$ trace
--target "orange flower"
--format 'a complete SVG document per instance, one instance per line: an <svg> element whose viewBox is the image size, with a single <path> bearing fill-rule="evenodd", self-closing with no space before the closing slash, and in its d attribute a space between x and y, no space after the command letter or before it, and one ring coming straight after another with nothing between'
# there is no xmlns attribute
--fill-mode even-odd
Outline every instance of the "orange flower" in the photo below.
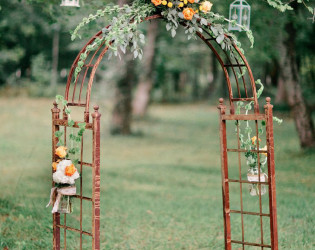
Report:
<svg viewBox="0 0 315 250"><path fill-rule="evenodd" d="M192 20L193 17L195 13L193 9L191 8L185 8L183 11L184 18L187 20Z"/></svg>
<svg viewBox="0 0 315 250"><path fill-rule="evenodd" d="M162 2L162 0L151 0L152 3L156 6L160 5Z"/></svg>
<svg viewBox="0 0 315 250"><path fill-rule="evenodd" d="M61 158L64 158L67 154L67 148L63 146L59 146L55 151L55 154Z"/></svg>
<svg viewBox="0 0 315 250"><path fill-rule="evenodd" d="M65 175L70 176L72 176L77 170L73 164L70 165L65 168Z"/></svg>
<svg viewBox="0 0 315 250"><path fill-rule="evenodd" d="M53 162L52 165L53 170L56 171L57 169L58 162L57 164L57 162Z"/></svg>
<svg viewBox="0 0 315 250"><path fill-rule="evenodd" d="M255 136L254 135L251 139L253 145L256 143L257 137ZM259 140L260 141L261 141L260 137Z"/></svg>
<svg viewBox="0 0 315 250"><path fill-rule="evenodd" d="M187 0L191 3L194 3L195 0Z"/></svg>

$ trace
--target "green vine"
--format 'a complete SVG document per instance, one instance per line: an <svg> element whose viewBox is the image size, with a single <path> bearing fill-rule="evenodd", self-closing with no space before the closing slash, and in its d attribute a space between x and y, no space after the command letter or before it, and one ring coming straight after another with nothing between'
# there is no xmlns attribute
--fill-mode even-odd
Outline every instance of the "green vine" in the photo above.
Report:
<svg viewBox="0 0 315 250"><path fill-rule="evenodd" d="M258 162L258 156L257 152L253 152L252 150L257 150L256 141L261 139L259 138L263 133L263 127L265 127L265 121L262 121L258 129L258 138L256 138L256 135L252 136L252 127L251 129L248 119L245 123L245 127L242 131L241 127L241 122L239 121L235 122L236 128L235 132L239 132L240 147L248 151L245 152L245 156L247 160L247 164L250 169L255 169L258 165L257 160ZM241 114L241 110L245 110L245 115L247 115L249 111L253 109L254 100L246 104L240 100L237 104L236 110L235 114ZM257 91L257 99L259 99L263 92L264 87L259 78L255 83L260 87ZM267 157L265 157L260 163L261 168L263 173L265 170L264 168L266 163ZM282 119L276 117L272 119L280 124L282 123ZM261 147L260 150L264 150Z"/></svg>
<svg viewBox="0 0 315 250"><path fill-rule="evenodd" d="M79 31L81 28L92 21L107 15L112 17L110 25L102 29L102 38L96 38L92 44L87 46L85 50L81 55L74 74L75 82L79 74L90 51L97 49L104 41L106 46L110 48L109 57L110 58L114 55L120 57L120 52L125 54L128 47L129 47L135 58L142 59L143 53L142 49L140 45L145 43L145 35L138 29L138 25L155 10L154 6L151 4L147 4L142 1L134 1L133 6L125 5L123 7L115 6L108 6L101 10L97 10L95 15L90 14L89 17L83 19L72 33L71 38L73 40L80 36Z"/></svg>
<svg viewBox="0 0 315 250"><path fill-rule="evenodd" d="M77 124L79 128L79 129L76 135L73 128L74 128L75 122L71 117L71 110L68 106L68 104L67 100L65 100L63 96L57 94L56 98L56 102L63 108L65 113L68 117L68 125L70 128L69 141L70 139L70 146L67 152L67 158L71 158L70 157L71 154L74 159L72 163L77 164L79 160L78 157L76 157L79 152L80 152L80 148L79 143L81 142L82 138L84 132L86 127L86 123L85 122ZM55 136L56 138L57 136L58 140L57 146L64 146L64 142L62 138L65 132L61 131L57 131L55 132Z"/></svg>

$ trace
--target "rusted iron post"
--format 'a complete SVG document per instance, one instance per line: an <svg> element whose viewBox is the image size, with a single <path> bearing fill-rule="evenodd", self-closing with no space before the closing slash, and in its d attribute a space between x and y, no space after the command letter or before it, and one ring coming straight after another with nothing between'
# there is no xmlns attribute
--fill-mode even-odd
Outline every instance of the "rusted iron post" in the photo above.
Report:
<svg viewBox="0 0 315 250"><path fill-rule="evenodd" d="M55 125L54 122L57 119L59 119L60 109L58 109L58 105L55 100L54 104L53 102L54 107L51 109L52 115L52 162L54 162L57 160L56 157L55 152L56 146L58 142L58 138L55 136L55 132L58 131L59 131L59 125ZM60 228L55 225L60 225L60 214L58 213L54 213L53 216L53 249L55 250L59 250L60 248ZM54 186L54 182L52 180L52 186Z"/></svg>
<svg viewBox="0 0 315 250"><path fill-rule="evenodd" d="M277 220L277 215L276 198L276 194L275 171L274 150L274 146L273 123L273 105L270 104L271 98L267 96L266 101L266 105L264 106L265 110L266 122L266 134L267 146L268 158L267 156L268 164L268 172L269 176L268 180L269 184L269 200L270 220L271 245L272 250L278 250L278 243Z"/></svg>
<svg viewBox="0 0 315 250"><path fill-rule="evenodd" d="M95 105L94 108L94 113L92 114L93 122L93 159L92 157L93 165L93 179L92 202L92 207L93 213L92 220L92 233L93 237L92 242L92 250L100 250L100 120L101 114L98 112L99 106Z"/></svg>
<svg viewBox="0 0 315 250"><path fill-rule="evenodd" d="M226 126L226 121L221 117L226 114L225 113L226 111L226 107L223 103L223 98L220 98L219 101L219 106L218 106L220 118L220 143L221 161L222 183L223 210L224 224L224 232L225 248L226 250L230 250L231 248L231 235L230 212L229 194L228 171L228 162L227 149Z"/></svg>

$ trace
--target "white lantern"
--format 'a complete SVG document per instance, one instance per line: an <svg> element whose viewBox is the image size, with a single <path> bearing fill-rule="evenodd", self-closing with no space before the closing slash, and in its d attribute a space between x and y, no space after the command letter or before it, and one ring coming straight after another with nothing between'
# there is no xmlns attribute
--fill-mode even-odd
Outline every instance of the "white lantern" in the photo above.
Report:
<svg viewBox="0 0 315 250"><path fill-rule="evenodd" d="M80 7L79 2L79 0L62 0L61 4L60 6L75 7Z"/></svg>
<svg viewBox="0 0 315 250"><path fill-rule="evenodd" d="M245 26L248 30L250 27L250 5L244 0L235 0L235 1L231 3L229 10L229 19L232 21L236 21L236 23L239 25L233 25L234 24L229 23L229 30L243 31L242 30L239 26L237 26L240 25Z"/></svg>

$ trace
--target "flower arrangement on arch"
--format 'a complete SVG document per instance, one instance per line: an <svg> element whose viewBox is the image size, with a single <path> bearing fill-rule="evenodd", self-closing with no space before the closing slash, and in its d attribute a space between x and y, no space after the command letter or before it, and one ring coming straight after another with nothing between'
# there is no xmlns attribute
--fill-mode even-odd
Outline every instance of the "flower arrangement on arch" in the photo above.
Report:
<svg viewBox="0 0 315 250"><path fill-rule="evenodd" d="M75 180L79 178L80 176L76 168L72 162L71 160L63 158L68 154L66 152L67 148L63 146L59 146L56 150L55 154L59 156L61 159L56 162L53 162L52 165L54 173L53 174L53 181L57 184L64 184L73 185L75 184ZM64 152L60 156L60 151Z"/></svg>
<svg viewBox="0 0 315 250"><path fill-rule="evenodd" d="M194 17L199 18L199 16L195 15L200 11L204 12L202 13L206 13L210 12L213 5L210 1L189 0L170 1L162 0L151 0L152 3L156 6L162 6L164 5L165 7L172 8L178 11L178 16L186 20L192 20Z"/></svg>

